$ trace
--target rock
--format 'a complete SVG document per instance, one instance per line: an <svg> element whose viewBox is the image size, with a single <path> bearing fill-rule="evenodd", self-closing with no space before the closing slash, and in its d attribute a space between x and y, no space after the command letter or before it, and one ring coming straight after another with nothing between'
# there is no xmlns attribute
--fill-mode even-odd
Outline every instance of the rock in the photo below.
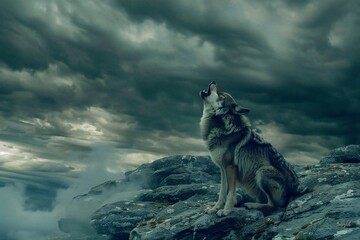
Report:
<svg viewBox="0 0 360 240"><path fill-rule="evenodd" d="M142 165L136 169L125 173L125 182L134 183L144 188L148 188L152 189L163 186L196 183L218 183L220 180L220 174L217 166L213 164L209 157L201 156L182 156L178 156L168 157L155 161L151 163Z"/></svg>
<svg viewBox="0 0 360 240"><path fill-rule="evenodd" d="M316 188L313 192L305 194L289 204L285 212L282 220L278 227L278 237L284 237L295 236L299 239L331 239L339 232L347 228L356 228L352 230L360 230L360 181L355 181L338 184L333 186L325 184ZM344 238L348 233L343 232Z"/></svg>
<svg viewBox="0 0 360 240"><path fill-rule="evenodd" d="M212 188L205 184L182 184L177 186L164 186L157 188L153 191L144 194L139 197L138 200L142 201L165 202L170 203L168 204L174 203L188 199L193 196L197 194L203 195L211 193ZM215 196L217 192L212 192L212 195Z"/></svg>
<svg viewBox="0 0 360 240"><path fill-rule="evenodd" d="M95 212L92 216L91 224L97 232L97 233L110 235L115 238L122 239L127 239L131 230L135 228L140 223L153 218L157 215L158 211L166 207L166 205L153 202L120 201L119 202L108 204L104 206Z"/></svg>
<svg viewBox="0 0 360 240"><path fill-rule="evenodd" d="M360 163L338 163L336 164L319 164L312 166L308 166L297 173L300 177L300 184L304 189L305 185L310 191L291 202L287 207L282 218L281 222L277 225L275 239L287 239L291 238L298 239L360 239ZM353 148L347 148L351 151L353 151ZM343 155L349 155L345 151Z"/></svg>
<svg viewBox="0 0 360 240"><path fill-rule="evenodd" d="M351 145L347 147L335 149L318 164L311 166L294 166L299 177L300 189L304 189L302 194L289 203L287 207L276 211L267 216L256 210L248 210L242 207L243 203L251 200L239 189L237 193L238 206L226 217L218 217L214 214L206 214L204 210L215 203L219 189L220 178L218 169L208 157L178 156L163 158L152 163L143 165L136 169L127 173L124 179L107 182L91 189L88 193L74 199L83 205L98 206L96 211L91 215L91 225L98 234L104 234L114 239L245 239L278 239L360 239L360 163L353 160L358 158L359 146ZM85 229L89 226L74 222ZM69 223L66 229L71 230Z"/></svg>
<svg viewBox="0 0 360 240"><path fill-rule="evenodd" d="M325 157L320 161L321 164L338 163L360 163L360 145L348 145L348 146L337 148L333 150Z"/></svg>
<svg viewBox="0 0 360 240"><path fill-rule="evenodd" d="M204 212L207 202L183 201L170 206L162 211L154 218L144 224L141 224L133 230L131 231L130 238L135 240L140 239L144 240L165 239L220 239L230 234L234 229L239 231L246 226L248 226L263 217L261 213L257 211L251 211L240 208L235 209L232 213L225 217L220 218L213 214L205 214Z"/></svg>
<svg viewBox="0 0 360 240"><path fill-rule="evenodd" d="M314 190L317 186L330 185L334 185L346 182L358 181L360 179L359 164L349 164L343 163L345 164L332 164L308 166L302 171L299 171L298 174L300 177L300 188L305 188L309 191Z"/></svg>

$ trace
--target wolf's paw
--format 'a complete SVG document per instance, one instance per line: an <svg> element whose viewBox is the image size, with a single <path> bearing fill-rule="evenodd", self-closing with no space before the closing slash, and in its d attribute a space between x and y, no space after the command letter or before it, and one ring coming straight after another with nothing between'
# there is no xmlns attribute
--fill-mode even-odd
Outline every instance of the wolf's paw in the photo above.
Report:
<svg viewBox="0 0 360 240"><path fill-rule="evenodd" d="M216 214L217 214L218 217L227 216L231 211L231 209L222 209L218 210Z"/></svg>
<svg viewBox="0 0 360 240"><path fill-rule="evenodd" d="M212 207L210 206L206 208L205 211L206 213L211 214L216 213L217 212L219 208L218 208L215 206Z"/></svg>
<svg viewBox="0 0 360 240"><path fill-rule="evenodd" d="M224 203L224 201L218 201L214 206L210 206L205 209L205 212L209 214L216 213L221 207L222 209L222 207Z"/></svg>

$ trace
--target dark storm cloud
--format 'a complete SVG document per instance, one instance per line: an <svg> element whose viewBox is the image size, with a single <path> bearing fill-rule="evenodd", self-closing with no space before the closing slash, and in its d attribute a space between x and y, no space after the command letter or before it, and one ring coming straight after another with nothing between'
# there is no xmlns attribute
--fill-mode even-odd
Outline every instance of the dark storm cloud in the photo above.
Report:
<svg viewBox="0 0 360 240"><path fill-rule="evenodd" d="M2 49L4 51L2 61L12 69L3 69L7 73L13 69L22 71L17 75L17 71L2 78L5 88L2 97L2 108L11 115L19 117L20 114L43 119L45 114L53 110L60 111L70 108L80 109L95 105L127 113L138 114L138 119L142 120L147 129L164 127L163 131L171 128L167 122L154 121L152 112L139 110L134 113L132 106L135 104L157 112L161 111L161 101L157 95L162 94L169 96L180 94L172 87L182 88L185 96L198 92L197 88L190 92L186 91L179 73L173 71L184 72L184 69L176 69L176 65L170 69L165 65L168 58L177 58L181 61L189 61L190 57L170 49L164 49L160 47L148 46L143 47L124 38L128 32L124 33L122 37L118 37L118 28L132 23L122 17L122 13L114 11L104 4L94 3L83 6L79 3L72 4L68 3L53 5L57 2L41 2L15 1L10 4L4 4L5 13L3 19ZM59 85L54 83L73 74L68 84ZM92 21L86 16L92 13L97 17L98 21ZM181 40L172 39L171 45L181 45ZM175 104L174 99L168 98L166 105ZM34 37L39 44L27 44ZM136 96L129 96L134 88ZM104 12L97 10L98 6L104 8ZM58 129L58 134L63 135L62 129ZM179 59L180 55L189 59ZM37 50L41 52L44 56L37 54ZM153 101L157 103L149 103L145 100ZM130 32L130 37L136 38ZM185 100L180 96L179 101ZM182 49L187 50L184 45ZM36 56L35 61L31 60ZM42 49L37 49L40 45Z"/></svg>
<svg viewBox="0 0 360 240"><path fill-rule="evenodd" d="M135 149L163 155L191 152L206 152L199 138L198 121L203 107L197 93L212 80L217 80L223 90L228 91L242 104L251 108L251 118L257 126L274 130L279 134L290 134L294 142L298 136L306 136L320 142L316 150L319 154L339 145L359 142L358 136L359 124L355 121L359 115L359 49L358 42L360 33L356 30L359 23L358 3L354 1L305 1L298 3L291 1L275 1L267 3L260 1L171 1L133 1L14 1L1 3L1 74L0 105L3 122L1 139L15 143L24 141L43 146L45 150L37 155L44 158L52 158L45 153L51 151L55 158L66 152L67 159L75 159L74 155L82 159L86 158L97 143L105 141L125 149ZM311 148L288 143L281 147L282 151L299 150L309 152Z"/></svg>
<svg viewBox="0 0 360 240"><path fill-rule="evenodd" d="M132 19L142 21L148 18L161 23L165 23L169 28L189 36L195 34L199 36L203 39L211 42L220 47L229 48L254 47L264 49L268 48L266 43L246 22L238 24L220 13L225 10L231 10L231 6L239 7L229 1L225 1L221 4L214 1L199 1L193 4L189 1L180 1L172 2L159 0L150 2L145 2L138 0L134 1L115 1L115 3L125 9ZM238 9L232 9L236 11Z"/></svg>
<svg viewBox="0 0 360 240"><path fill-rule="evenodd" d="M95 10L97 18L107 18L106 12L97 11L95 8L105 6L99 3L93 2L84 7L82 2L75 2L71 4L67 2L58 3L57 1L13 1L10 3L2 2L1 6L3 10L2 19L1 37L0 40L2 47L2 59L5 63L13 68L18 69L28 68L35 70L45 69L52 63L62 62L75 71L79 71L89 77L93 78L99 76L105 72L112 74L118 73L119 69L117 66L122 59L117 55L122 51L113 51L116 40L110 34L108 26L100 26L102 22L96 22L100 25L93 24L95 23L88 18Z"/></svg>
<svg viewBox="0 0 360 240"><path fill-rule="evenodd" d="M241 2L237 4L228 0L220 5L215 2L198 2L192 5L187 1L166 2L162 1L145 2L141 1L122 1L116 3L136 21L152 20L167 26L170 30L180 32L186 35L197 36L202 40L213 44L216 60L222 64L211 70L211 77L224 82L224 89L231 89L233 94L247 100L254 108L256 117L265 121L275 121L282 125L284 131L295 134L331 136L342 136L344 142L331 144L347 144L360 141L356 133L360 126L355 122L359 113L358 86L359 76L358 72L359 62L359 47L356 43L360 38L360 34L356 31L359 21L358 3L354 1L345 2L339 1L320 1L299 5L294 5L279 1L269 4ZM229 13L229 7L240 15L257 7L260 13L265 13L265 19L273 22L267 23L259 21L264 25L256 27L256 13L246 19L224 16L224 12ZM275 30L280 28L289 23L278 21L277 17L288 20L279 14L289 14L291 36L287 36L285 29L283 33ZM274 37L285 43L282 47L271 43ZM208 77L207 68L200 68L204 77ZM263 108L262 112L255 110ZM266 34L269 29L272 33ZM255 22L251 21L253 16Z"/></svg>

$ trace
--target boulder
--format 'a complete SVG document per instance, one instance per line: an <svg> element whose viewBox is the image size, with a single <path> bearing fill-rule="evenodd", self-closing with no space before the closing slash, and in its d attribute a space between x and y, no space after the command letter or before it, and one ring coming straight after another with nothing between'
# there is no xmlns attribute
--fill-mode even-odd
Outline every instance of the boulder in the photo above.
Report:
<svg viewBox="0 0 360 240"><path fill-rule="evenodd" d="M322 164L337 163L360 163L360 145L348 145L348 146L337 148L333 150L319 162Z"/></svg>
<svg viewBox="0 0 360 240"><path fill-rule="evenodd" d="M144 189L148 188L153 189L163 186L198 183L218 183L220 180L220 174L217 166L214 165L208 156L182 156L181 155L163 158L148 164L144 164L132 171L125 173L125 182L131 183L139 186Z"/></svg>

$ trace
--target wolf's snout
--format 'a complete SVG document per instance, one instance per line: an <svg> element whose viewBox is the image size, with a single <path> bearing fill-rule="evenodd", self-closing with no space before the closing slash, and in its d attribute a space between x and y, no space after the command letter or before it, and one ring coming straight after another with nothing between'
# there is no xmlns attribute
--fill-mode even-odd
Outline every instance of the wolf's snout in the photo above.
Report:
<svg viewBox="0 0 360 240"><path fill-rule="evenodd" d="M211 94L211 89L212 85L216 85L216 81L212 81L208 86L207 90L204 90L200 91L200 93L199 94L202 99L206 98L207 97Z"/></svg>

